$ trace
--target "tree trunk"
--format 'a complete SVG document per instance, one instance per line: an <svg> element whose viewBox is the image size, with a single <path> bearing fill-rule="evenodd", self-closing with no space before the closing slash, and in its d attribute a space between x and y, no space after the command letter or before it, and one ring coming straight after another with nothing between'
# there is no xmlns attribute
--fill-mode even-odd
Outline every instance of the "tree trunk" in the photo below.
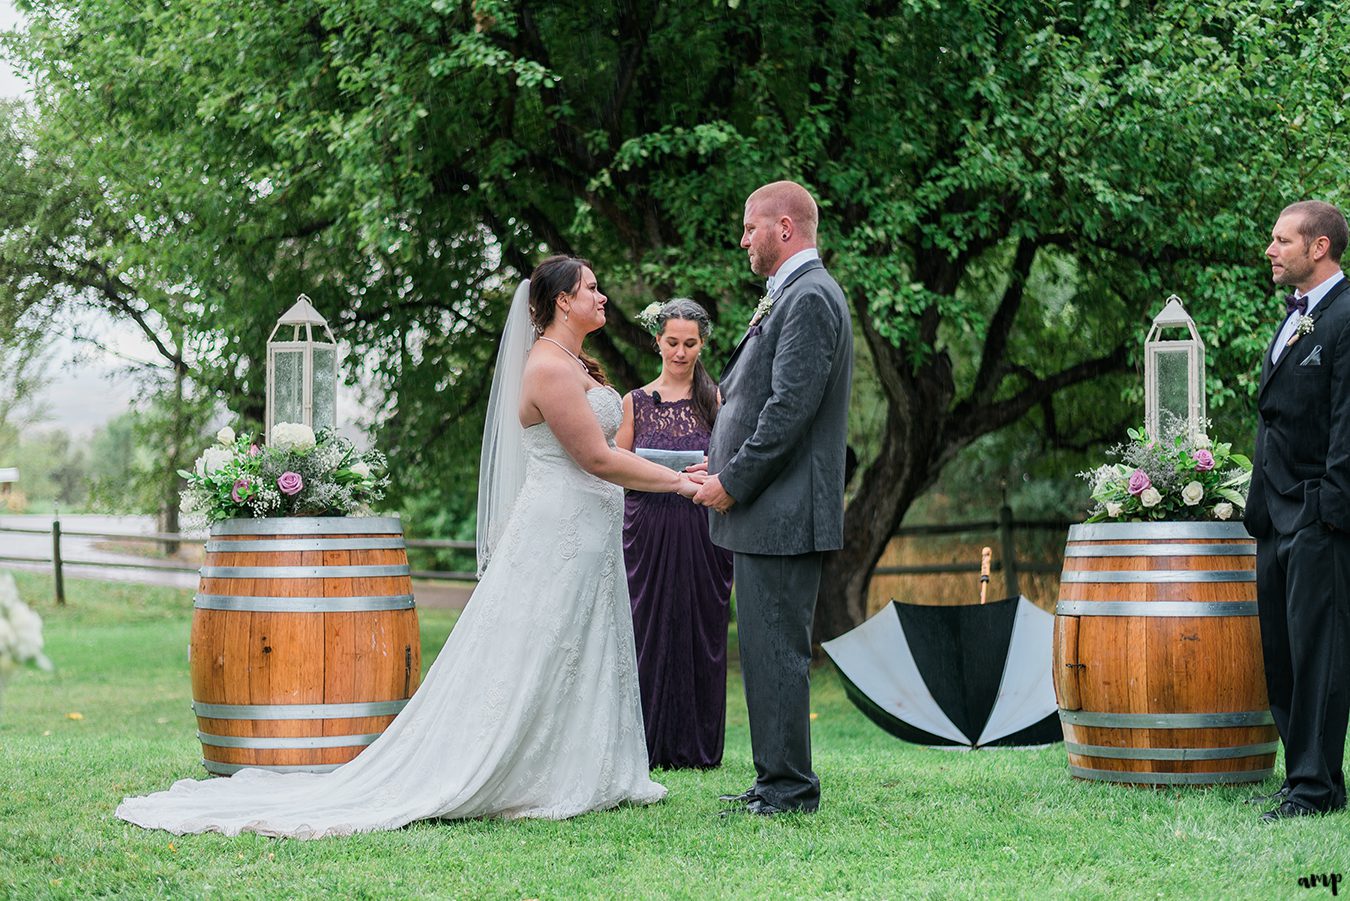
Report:
<svg viewBox="0 0 1350 901"><path fill-rule="evenodd" d="M182 465L180 459L188 437L184 434L188 418L186 414L184 398L185 393L186 367L180 363L174 366L174 395L172 403L171 426L166 457L167 468L163 478L164 492L161 503L160 517L161 531L168 533L177 533L180 529L180 478L176 472ZM176 556L182 544L176 541L167 541L162 545L166 556Z"/></svg>

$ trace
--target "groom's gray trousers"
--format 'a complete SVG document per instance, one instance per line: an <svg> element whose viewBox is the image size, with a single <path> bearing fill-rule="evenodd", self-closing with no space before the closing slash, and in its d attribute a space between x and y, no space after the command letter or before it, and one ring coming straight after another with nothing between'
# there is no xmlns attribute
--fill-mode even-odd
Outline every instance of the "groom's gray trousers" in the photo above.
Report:
<svg viewBox="0 0 1350 901"><path fill-rule="evenodd" d="M753 790L767 802L781 809L814 811L819 805L819 781L811 766L809 678L812 620L821 574L821 553L784 556L738 553L734 554L736 589L736 610L741 664L748 710L756 778Z"/></svg>

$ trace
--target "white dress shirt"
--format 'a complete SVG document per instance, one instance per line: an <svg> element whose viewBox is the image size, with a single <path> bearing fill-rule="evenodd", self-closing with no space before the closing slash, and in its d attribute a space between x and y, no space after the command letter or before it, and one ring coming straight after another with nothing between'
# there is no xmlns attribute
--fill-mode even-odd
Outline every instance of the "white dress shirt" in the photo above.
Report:
<svg viewBox="0 0 1350 901"><path fill-rule="evenodd" d="M782 263L774 275L769 276L766 282L766 292L770 297L775 297L780 285L785 284L789 277L811 260L819 259L819 254L816 248L808 248L798 252Z"/></svg>
<svg viewBox="0 0 1350 901"><path fill-rule="evenodd" d="M1289 313L1272 350L1271 363L1278 361L1289 340L1293 335L1298 323L1298 317L1293 313ZM1316 305L1343 276L1339 269L1337 272L1315 287L1305 295L1309 299L1305 315L1311 315ZM1299 295L1296 289L1295 296Z"/></svg>

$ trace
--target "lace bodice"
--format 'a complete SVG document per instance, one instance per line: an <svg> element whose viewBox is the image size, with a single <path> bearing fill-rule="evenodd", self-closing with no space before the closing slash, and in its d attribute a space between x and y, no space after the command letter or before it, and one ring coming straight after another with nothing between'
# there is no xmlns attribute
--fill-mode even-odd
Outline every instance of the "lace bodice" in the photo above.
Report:
<svg viewBox="0 0 1350 901"><path fill-rule="evenodd" d="M616 390L608 386L591 388L586 395L587 401L595 415L609 444L613 446L615 437L622 421L622 401ZM547 423L541 422L526 428L524 440L528 464L537 460L546 461L571 460L561 445Z"/></svg>
<svg viewBox="0 0 1350 901"><path fill-rule="evenodd" d="M630 393L634 411L634 447L640 447L667 450L694 450L707 451L711 431L698 414L691 398L674 401L655 402L651 396L640 388Z"/></svg>

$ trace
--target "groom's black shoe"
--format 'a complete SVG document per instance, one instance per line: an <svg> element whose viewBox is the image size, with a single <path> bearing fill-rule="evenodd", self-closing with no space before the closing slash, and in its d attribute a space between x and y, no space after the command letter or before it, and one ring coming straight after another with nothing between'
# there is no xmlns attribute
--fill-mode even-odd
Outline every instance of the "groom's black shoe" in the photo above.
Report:
<svg viewBox="0 0 1350 901"><path fill-rule="evenodd" d="M1322 811L1314 810L1286 800L1273 809L1262 814L1260 818L1261 822L1277 822L1281 820L1301 817L1322 815Z"/></svg>
<svg viewBox="0 0 1350 901"><path fill-rule="evenodd" d="M1264 806L1272 804L1278 805L1285 801L1288 797L1290 792L1290 788L1286 783L1273 793L1261 795L1255 795L1248 798L1245 803L1253 805L1259 805Z"/></svg>
<svg viewBox="0 0 1350 901"><path fill-rule="evenodd" d="M743 814L768 817L781 814L798 813L812 813L815 809L785 809L774 806L761 798L755 797L742 806L727 809L720 812L719 816L724 818L737 816Z"/></svg>
<svg viewBox="0 0 1350 901"><path fill-rule="evenodd" d="M739 794L724 794L718 796L718 800L725 803L746 804L758 799L759 795L752 788Z"/></svg>

